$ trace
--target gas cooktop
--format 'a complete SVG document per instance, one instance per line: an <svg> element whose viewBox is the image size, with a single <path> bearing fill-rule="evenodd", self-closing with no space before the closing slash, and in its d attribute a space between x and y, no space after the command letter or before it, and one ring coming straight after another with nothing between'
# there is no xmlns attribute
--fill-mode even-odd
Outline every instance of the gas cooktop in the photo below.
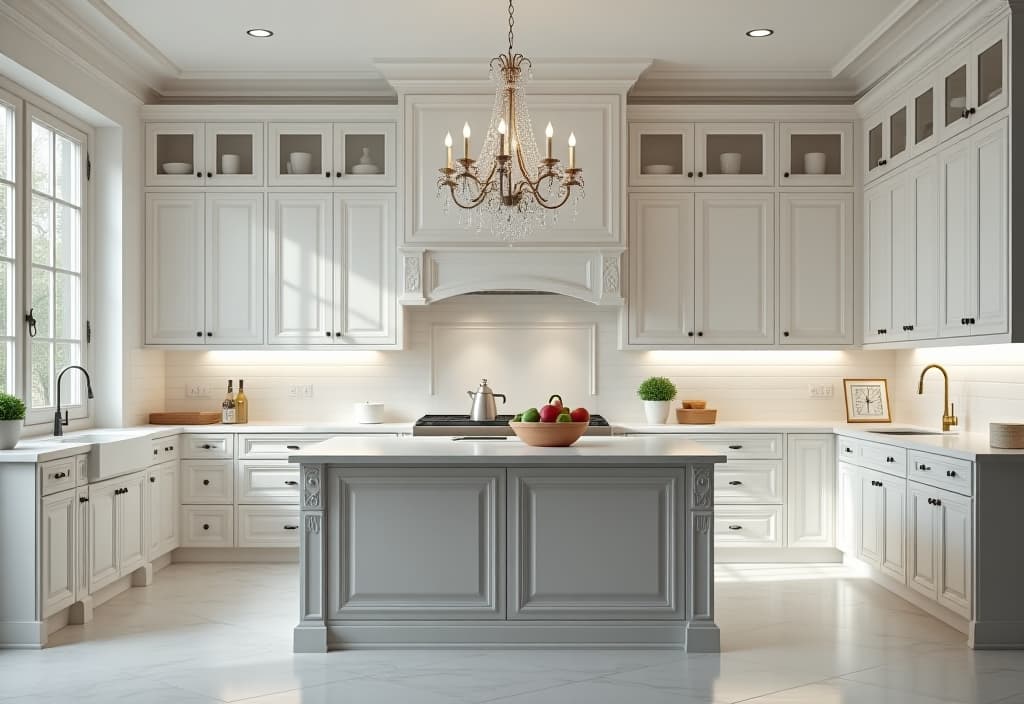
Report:
<svg viewBox="0 0 1024 704"><path fill-rule="evenodd" d="M413 428L413 436L510 436L514 434L508 424L514 416L508 414L500 415L493 421L471 421L468 415L448 414L426 415L417 420ZM585 435L611 435L611 426L601 415L592 415Z"/></svg>

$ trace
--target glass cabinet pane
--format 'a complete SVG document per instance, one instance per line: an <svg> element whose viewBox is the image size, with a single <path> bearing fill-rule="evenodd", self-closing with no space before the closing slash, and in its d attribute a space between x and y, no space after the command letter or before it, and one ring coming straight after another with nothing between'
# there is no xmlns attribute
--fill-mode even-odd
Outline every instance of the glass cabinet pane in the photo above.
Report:
<svg viewBox="0 0 1024 704"><path fill-rule="evenodd" d="M194 135L186 133L176 134L156 134L156 168L158 174L179 175L191 174L196 166L193 162L194 150Z"/></svg>
<svg viewBox="0 0 1024 704"><path fill-rule="evenodd" d="M967 82L968 72L966 66L961 66L945 78L945 102L944 106L945 118L945 125L950 125L962 118L967 102Z"/></svg>
<svg viewBox="0 0 1024 704"><path fill-rule="evenodd" d="M882 124L878 124L870 130L868 134L868 169L872 170L878 167L883 155L883 128Z"/></svg>
<svg viewBox="0 0 1024 704"><path fill-rule="evenodd" d="M759 175L764 173L763 154L763 136L759 134L708 134L706 141L706 166L708 175Z"/></svg>
<svg viewBox="0 0 1024 704"><path fill-rule="evenodd" d="M358 175L370 175L381 174L385 172L385 157L386 139L384 134L346 134L344 138L344 173Z"/></svg>
<svg viewBox="0 0 1024 704"><path fill-rule="evenodd" d="M640 164L641 174L648 175L681 175L683 171L683 157L684 151L682 134L641 134L640 139Z"/></svg>
<svg viewBox="0 0 1024 704"><path fill-rule="evenodd" d="M251 175L255 174L253 134L218 133L214 136L215 148L215 163L214 167L218 175Z"/></svg>
<svg viewBox="0 0 1024 704"><path fill-rule="evenodd" d="M838 175L842 173L843 143L842 134L803 134L793 133L790 139L790 172L795 175Z"/></svg>
<svg viewBox="0 0 1024 704"><path fill-rule="evenodd" d="M934 90L930 88L915 99L915 112L914 143L918 144L931 137L934 133L933 114L934 116Z"/></svg>
<svg viewBox="0 0 1024 704"><path fill-rule="evenodd" d="M890 116L890 157L894 157L905 151L907 144L907 108L904 106Z"/></svg>
<svg viewBox="0 0 1024 704"><path fill-rule="evenodd" d="M292 174L317 174L323 170L322 155L322 144L323 136L319 134L280 134L279 151L280 156L277 173L281 175Z"/></svg>
<svg viewBox="0 0 1024 704"><path fill-rule="evenodd" d="M978 58L978 91L977 102L979 106L983 105L999 96L1003 89L1003 80L1002 41L1000 40L981 53Z"/></svg>

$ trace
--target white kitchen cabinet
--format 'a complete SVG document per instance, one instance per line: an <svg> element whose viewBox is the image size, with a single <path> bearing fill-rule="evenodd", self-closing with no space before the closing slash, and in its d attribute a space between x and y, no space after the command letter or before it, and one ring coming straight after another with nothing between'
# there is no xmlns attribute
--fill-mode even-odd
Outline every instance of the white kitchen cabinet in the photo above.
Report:
<svg viewBox="0 0 1024 704"><path fill-rule="evenodd" d="M146 198L146 344L202 344L205 336L205 198L203 194L185 193L149 193Z"/></svg>
<svg viewBox="0 0 1024 704"><path fill-rule="evenodd" d="M938 562L939 558L936 511L933 505L935 489L911 481L908 485L908 547L909 553L908 576L908 585L913 589L933 599L937 599L939 568Z"/></svg>
<svg viewBox="0 0 1024 704"><path fill-rule="evenodd" d="M146 128L146 172L145 181L147 186L202 186L205 182L205 128L203 122L195 123L147 123ZM169 170L180 166L184 173L170 173Z"/></svg>
<svg viewBox="0 0 1024 704"><path fill-rule="evenodd" d="M130 573L147 562L146 523L146 472L142 471L121 478L121 493L119 497L117 523L118 562L121 576Z"/></svg>
<svg viewBox="0 0 1024 704"><path fill-rule="evenodd" d="M879 474L862 470L858 472L860 480L859 501L855 507L856 515L854 526L857 531L856 546L858 559L877 569L881 567L884 539L882 517L884 509L884 497L880 487Z"/></svg>
<svg viewBox="0 0 1024 704"><path fill-rule="evenodd" d="M146 522L146 469L137 472L90 485L89 491L90 589L92 593L142 566L147 562Z"/></svg>
<svg viewBox="0 0 1024 704"><path fill-rule="evenodd" d="M41 512L40 595L42 602L43 619L71 605L76 599L76 490L71 489L41 498Z"/></svg>
<svg viewBox="0 0 1024 704"><path fill-rule="evenodd" d="M682 186L695 185L694 146L694 125L690 123L631 123L629 133L629 186Z"/></svg>
<svg viewBox="0 0 1024 704"><path fill-rule="evenodd" d="M855 520L858 531L857 555L863 561L900 582L905 581L906 573L906 481L872 470L861 470L859 505Z"/></svg>
<svg viewBox="0 0 1024 704"><path fill-rule="evenodd" d="M237 507L237 523L236 538L238 548L298 548L300 543L299 530L300 521L299 510L297 505L289 507L279 506L261 506L245 505Z"/></svg>
<svg viewBox="0 0 1024 704"><path fill-rule="evenodd" d="M695 165L697 177L694 186L770 186L775 184L775 127L773 123L697 123L695 127Z"/></svg>
<svg viewBox="0 0 1024 704"><path fill-rule="evenodd" d="M180 540L178 525L179 521L179 494L178 461L169 461L151 467L147 472L146 479L147 498L146 502L148 553L148 558L152 560L165 554L178 547Z"/></svg>
<svg viewBox="0 0 1024 704"><path fill-rule="evenodd" d="M837 473L837 492L836 497L837 519L837 547L845 553L855 555L859 553L858 541L859 537L859 529L858 524L861 495L860 470L855 466L839 461Z"/></svg>
<svg viewBox="0 0 1024 704"><path fill-rule="evenodd" d="M330 186L334 184L333 144L334 126L330 123L269 123L269 146L268 182L270 186Z"/></svg>
<svg viewBox="0 0 1024 704"><path fill-rule="evenodd" d="M775 232L774 196L770 194L700 194L695 197L695 249L694 262L696 344L719 345L737 344L748 345L772 345L775 341Z"/></svg>
<svg viewBox="0 0 1024 704"><path fill-rule="evenodd" d="M263 186L265 157L264 152L264 123L207 123L205 127L205 162L202 166L205 187L228 187ZM198 181L187 185L198 185Z"/></svg>
<svg viewBox="0 0 1024 704"><path fill-rule="evenodd" d="M629 283L630 287L628 310L629 342L633 344L692 344L695 331L693 319L694 294L692 274L694 263L694 194L635 194L630 197Z"/></svg>
<svg viewBox="0 0 1024 704"><path fill-rule="evenodd" d="M1008 24L1006 20L1002 20L948 56L938 69L937 78L943 97L943 115L942 124L944 140L954 136L1006 108L1008 104L1006 85L1008 73Z"/></svg>
<svg viewBox="0 0 1024 704"><path fill-rule="evenodd" d="M270 304L270 344L302 345L321 344L387 346L397 344L397 312L394 283L395 261L395 198L389 194L299 195L273 194L270 199L271 217L269 254Z"/></svg>
<svg viewBox="0 0 1024 704"><path fill-rule="evenodd" d="M942 259L940 289L942 335L946 337L1007 333L1009 321L1008 158L1008 126L1006 120L1001 120L944 150L940 155L941 197L940 233L942 238Z"/></svg>
<svg viewBox="0 0 1024 704"><path fill-rule="evenodd" d="M785 122L780 125L779 142L779 158L780 186L853 186L853 125L849 123L795 123ZM824 157L824 169L820 173L815 171L815 161Z"/></svg>
<svg viewBox="0 0 1024 704"><path fill-rule="evenodd" d="M146 344L205 345L261 344L263 340L263 195L258 193L238 194L211 193L207 194L151 193L147 195L147 275Z"/></svg>
<svg viewBox="0 0 1024 704"><path fill-rule="evenodd" d="M900 221L894 213L894 204L900 204L902 195L901 182L897 179L883 182L864 193L865 216L864 221L865 299L864 322L864 343L886 341L887 332L893 328L892 311L892 290L893 282L892 259L893 227Z"/></svg>
<svg viewBox="0 0 1024 704"><path fill-rule="evenodd" d="M791 547L834 547L835 510L834 457L835 437L830 434L789 434L787 440L788 445L787 454L787 544Z"/></svg>
<svg viewBox="0 0 1024 704"><path fill-rule="evenodd" d="M89 489L88 485L81 485L76 491L75 509L76 513L76 558L75 567L76 599L80 600L90 594L90 558L91 542L89 528L90 518L89 499Z"/></svg>
<svg viewBox="0 0 1024 704"><path fill-rule="evenodd" d="M909 584L913 589L966 618L970 618L973 574L972 550L973 540L971 499L915 482L909 482L910 532L908 538L911 561Z"/></svg>
<svg viewBox="0 0 1024 704"><path fill-rule="evenodd" d="M334 186L369 186L384 187L396 185L395 156L396 127L394 123L372 122L374 123L340 123L334 125L333 150Z"/></svg>
<svg viewBox="0 0 1024 704"><path fill-rule="evenodd" d="M934 147L938 143L940 134L941 104L936 86L930 76L911 87L909 93L912 97L911 110L912 115L909 139L911 144L911 153L912 157L919 155Z"/></svg>
<svg viewBox="0 0 1024 704"><path fill-rule="evenodd" d="M922 340L938 338L939 319L938 314L939 262L939 172L937 158L931 157L914 164L899 178L904 180L907 201L905 225L893 228L892 255L892 339Z"/></svg>
<svg viewBox="0 0 1024 704"><path fill-rule="evenodd" d="M854 287L853 282L853 194L784 194L780 195L779 312L780 342L784 345L819 344L853 344Z"/></svg>

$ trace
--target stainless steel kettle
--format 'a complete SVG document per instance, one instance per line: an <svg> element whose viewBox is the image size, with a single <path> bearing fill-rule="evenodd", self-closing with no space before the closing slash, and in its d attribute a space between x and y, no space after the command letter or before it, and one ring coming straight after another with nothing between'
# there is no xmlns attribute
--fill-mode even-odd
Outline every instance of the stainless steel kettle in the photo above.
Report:
<svg viewBox="0 0 1024 704"><path fill-rule="evenodd" d="M470 415L470 421L492 421L496 419L497 414L495 397L500 397L503 403L507 401L504 394L495 394L488 385L487 378L482 380L476 392L470 391L466 392L473 400Z"/></svg>

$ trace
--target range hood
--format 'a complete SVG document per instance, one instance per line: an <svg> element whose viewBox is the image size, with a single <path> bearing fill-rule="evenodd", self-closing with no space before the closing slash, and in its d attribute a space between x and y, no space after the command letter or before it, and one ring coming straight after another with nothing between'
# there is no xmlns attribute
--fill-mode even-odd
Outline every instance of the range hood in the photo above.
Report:
<svg viewBox="0 0 1024 704"><path fill-rule="evenodd" d="M595 248L536 246L517 246L505 248L452 247L438 248L402 248L401 253L401 274L402 290L399 301L404 305L420 306L464 294L499 291L508 292L533 292L561 294L602 306L622 306L622 262L623 248Z"/></svg>

